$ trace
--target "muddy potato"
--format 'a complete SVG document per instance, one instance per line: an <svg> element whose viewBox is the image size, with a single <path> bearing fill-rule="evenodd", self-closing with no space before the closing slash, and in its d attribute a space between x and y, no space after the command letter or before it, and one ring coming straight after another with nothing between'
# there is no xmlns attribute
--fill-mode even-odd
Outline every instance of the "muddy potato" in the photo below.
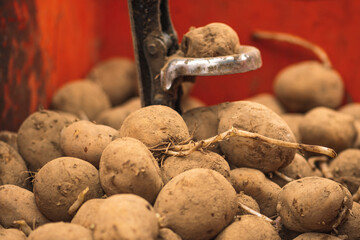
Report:
<svg viewBox="0 0 360 240"><path fill-rule="evenodd" d="M101 157L99 171L101 184L105 192L108 196L120 193L132 193L141 196L151 203L153 203L163 184L159 167L157 162L148 148L141 142L134 138L126 137L117 139L109 144L105 149Z"/></svg>
<svg viewBox="0 0 360 240"><path fill-rule="evenodd" d="M359 228L360 230L360 204L356 202L353 202L352 213L350 214L345 222L337 228L339 236L340 235L346 235L348 238L348 240L359 240L360 238L360 233Z"/></svg>
<svg viewBox="0 0 360 240"><path fill-rule="evenodd" d="M255 199L254 200L251 196L247 195L242 191L239 191L241 192L237 194L238 210L236 214L237 215L243 215L250 214L242 207L241 206L241 204L252 209L253 210L257 211L255 212L260 212L260 208L258 204ZM242 203L240 204L238 203Z"/></svg>
<svg viewBox="0 0 360 240"><path fill-rule="evenodd" d="M22 158L19 154L13 147L8 144L4 142L0 141L0 185L9 184L16 185L25 188L30 188L30 184L28 180L29 176L28 170L26 164Z"/></svg>
<svg viewBox="0 0 360 240"><path fill-rule="evenodd" d="M97 84L88 80L84 79L84 80L81 79L67 83L55 92L51 102L51 109L58 110L68 112L74 114L82 119L87 117L89 120L93 120L103 111L109 109L111 105L110 101L108 97L101 87Z"/></svg>
<svg viewBox="0 0 360 240"><path fill-rule="evenodd" d="M181 157L171 156L165 159L162 163L161 170L163 179L166 184L169 181L174 177L179 174L185 171L196 168L202 168L211 169L216 171L223 175L226 179L230 180L230 169L229 165L223 157L216 153L210 151L204 152L206 151L195 151L190 154L186 156Z"/></svg>
<svg viewBox="0 0 360 240"><path fill-rule="evenodd" d="M32 114L25 119L21 125L18 131L17 143L19 152L28 165L31 171L36 171L53 159L63 156L63 152L60 146L60 133L63 127L68 123L64 117L54 111L42 110Z"/></svg>
<svg viewBox="0 0 360 240"><path fill-rule="evenodd" d="M81 159L70 157L62 157L53 160L43 166L35 176L34 187L35 200L38 207L43 214L49 219L53 221L70 221L72 218L68 211L69 209L77 199L78 195L88 187L89 189L85 196L84 201L94 198L98 198L102 197L103 193L100 183L98 171L93 165Z"/></svg>
<svg viewBox="0 0 360 240"><path fill-rule="evenodd" d="M272 225L264 220L256 216L250 215L242 215L239 220L234 222L225 228L214 240L226 240L237 239L241 238L243 240L281 240L280 236Z"/></svg>
<svg viewBox="0 0 360 240"><path fill-rule="evenodd" d="M55 240L65 239L68 240L93 240L91 231L87 229L82 226L75 224L68 223L62 222L56 222L54 223L49 223L42 226L36 229L35 231L31 232L29 236L28 235L28 240L50 240L48 239Z"/></svg>
<svg viewBox="0 0 360 240"><path fill-rule="evenodd" d="M12 222L19 220L24 220L29 226L33 226L37 227L50 221L39 211L39 210L35 202L34 194L28 190L14 185L2 185L0 188L0 224L7 228L12 227L17 229L18 225Z"/></svg>
<svg viewBox="0 0 360 240"><path fill-rule="evenodd" d="M113 239L150 239L156 240L159 232L159 227L156 213L153 208L145 199L133 194L117 194L105 199L104 203L99 208L98 214L96 222L96 227L93 232L94 240Z"/></svg>
<svg viewBox="0 0 360 240"><path fill-rule="evenodd" d="M285 111L283 107L279 101L278 101L274 95L266 93L260 93L262 94L258 94L246 100L261 104L267 107L279 115L285 113Z"/></svg>
<svg viewBox="0 0 360 240"><path fill-rule="evenodd" d="M293 133L295 137L297 142L301 144L302 140L299 128L300 123L302 122L304 118L304 114L296 113L286 113L280 115L285 122L287 123Z"/></svg>
<svg viewBox="0 0 360 240"><path fill-rule="evenodd" d="M237 210L236 193L231 184L219 173L213 170L208 169L196 168L184 172L176 176L163 187L158 196L155 202L154 207L156 211L160 216L160 225L171 229L176 233L180 235L182 239L187 240L195 239L197 240L210 239L215 236L226 226L232 221Z"/></svg>
<svg viewBox="0 0 360 240"><path fill-rule="evenodd" d="M277 199L278 195L281 190L279 186L270 180L266 178L264 174L260 171L255 169L247 168L238 168L230 171L230 173L233 183L233 185L236 191L239 192L243 191L245 194L250 196L256 200L259 205L261 213L269 217L276 215L276 209Z"/></svg>
<svg viewBox="0 0 360 240"><path fill-rule="evenodd" d="M9 131L3 130L4 131L0 131L0 141L2 141L8 144L13 147L16 151L18 151L17 142L17 133Z"/></svg>
<svg viewBox="0 0 360 240"><path fill-rule="evenodd" d="M230 55L235 54L238 50L240 46L239 39L236 32L229 26L225 24L221 23L212 23L202 27L196 28L192 27L183 37L180 48L187 58L188 57L200 58L203 57L212 57Z"/></svg>
<svg viewBox="0 0 360 240"><path fill-rule="evenodd" d="M330 232L337 223L340 223L346 219L352 206L352 197L349 191L340 184L329 179L317 177L307 177L290 182L283 187L278 196L277 212L278 212L285 227L291 230L299 232Z"/></svg>
<svg viewBox="0 0 360 240"><path fill-rule="evenodd" d="M184 141L189 139L190 137L188 129L183 119L176 111L169 107L160 105L152 105L140 109L130 114L124 121L120 129L120 137L132 137L137 139L144 143L148 147L156 146L160 144L168 143L170 138L176 143Z"/></svg>
<svg viewBox="0 0 360 240"><path fill-rule="evenodd" d="M159 230L159 234L157 240L182 240L181 237L170 229L168 228L162 228Z"/></svg>
<svg viewBox="0 0 360 240"><path fill-rule="evenodd" d="M341 113L336 111L329 108L321 107L317 107L306 113L302 122L300 123L299 128L302 140L302 143L319 145L331 148L337 152L341 152L343 150L352 146L355 140L356 136L356 130L354 124L354 119L346 114Z"/></svg>
<svg viewBox="0 0 360 240"><path fill-rule="evenodd" d="M137 86L137 81L136 66L134 62L130 59L117 57L118 58L112 58L99 63L89 72L87 78L99 84L103 88L104 92L108 95L111 102L113 106L119 105L124 102L128 99L135 94Z"/></svg>
<svg viewBox="0 0 360 240"><path fill-rule="evenodd" d="M94 198L96 199L91 199L82 204L78 211L76 213L74 217L72 218L71 223L80 225L88 229L93 230L96 226L95 224L98 213L98 210L100 206L105 200L106 199Z"/></svg>
<svg viewBox="0 0 360 240"><path fill-rule="evenodd" d="M340 240L343 238L339 238L335 236L329 234L321 233L303 233L292 240Z"/></svg>
<svg viewBox="0 0 360 240"><path fill-rule="evenodd" d="M95 120L97 123L109 126L115 129L120 129L121 126L126 117L131 113L141 108L141 104L139 96L131 99L120 105L109 109L102 112Z"/></svg>
<svg viewBox="0 0 360 240"><path fill-rule="evenodd" d="M267 107L257 103L246 101L238 101L230 104L219 113L220 119L218 129L218 133L222 133L233 127L243 130L260 134L264 136L289 142L295 142L295 137L288 126L283 119ZM237 167L246 167L258 169L266 173L282 168L290 164L294 157L296 150L287 148L280 147L257 141L252 139L239 137L231 137L228 141L220 141L221 150L225 155L225 159Z"/></svg>
<svg viewBox="0 0 360 240"><path fill-rule="evenodd" d="M101 155L106 146L115 139L119 136L119 132L116 130L108 126L95 124L89 121L85 120L81 120L73 123L68 126L63 128L60 134L60 145L62 149L66 156L76 157L89 162L98 168Z"/></svg>
<svg viewBox="0 0 360 240"><path fill-rule="evenodd" d="M306 61L291 65L281 70L275 78L274 83L274 92L277 98L289 112L305 112L315 107L323 106L330 108L337 108L341 104L344 93L344 86L342 78L337 71L332 68L326 67L321 63L316 61Z"/></svg>
<svg viewBox="0 0 360 240"><path fill-rule="evenodd" d="M3 240L26 240L27 238L25 234L20 230L13 228L5 229L0 226L0 239Z"/></svg>

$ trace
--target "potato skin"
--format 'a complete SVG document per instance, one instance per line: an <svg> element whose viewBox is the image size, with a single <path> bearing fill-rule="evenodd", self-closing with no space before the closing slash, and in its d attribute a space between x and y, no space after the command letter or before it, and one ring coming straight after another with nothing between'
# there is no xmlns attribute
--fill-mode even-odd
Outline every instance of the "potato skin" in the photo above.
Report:
<svg viewBox="0 0 360 240"><path fill-rule="evenodd" d="M63 151L67 156L75 157L89 162L98 168L101 155L103 151L108 144L119 136L119 132L113 128L103 125L98 125L86 120L82 120L73 123L68 126L63 128L60 134L60 144Z"/></svg>
<svg viewBox="0 0 360 240"><path fill-rule="evenodd" d="M258 204L255 199L254 200L251 196L247 195L242 191L239 191L241 192L237 194L237 201L242 204L248 207L257 212L260 212L260 208ZM235 214L238 215L245 215L249 213L241 207L240 204L239 204L237 213Z"/></svg>
<svg viewBox="0 0 360 240"><path fill-rule="evenodd" d="M228 240L237 239L241 236L241 240L281 240L281 239L274 227L269 223L262 219L256 216L250 215L242 215L239 220L234 222L225 228L214 240Z"/></svg>
<svg viewBox="0 0 360 240"><path fill-rule="evenodd" d="M17 142L17 134L18 133L14 132L3 130L4 131L0 131L0 141L2 141L8 144L13 147L16 151L18 151Z"/></svg>
<svg viewBox="0 0 360 240"><path fill-rule="evenodd" d="M185 240L197 240L210 239L215 236L227 225L232 221L237 210L236 193L234 189L228 181L219 173L213 170L208 169L196 168L184 172L176 176L163 187L156 200L154 205L155 211L161 215L161 225L171 229Z"/></svg>
<svg viewBox="0 0 360 240"><path fill-rule="evenodd" d="M94 240L121 239L150 239L156 240L159 230L158 220L157 219L156 214L153 208L145 199L133 194L118 194L107 198L99 208L99 213L96 222L96 227L93 232Z"/></svg>
<svg viewBox="0 0 360 240"><path fill-rule="evenodd" d="M0 226L0 239L7 240L26 240L27 238L25 234L20 230L13 228L5 229Z"/></svg>
<svg viewBox="0 0 360 240"><path fill-rule="evenodd" d="M323 233L303 233L292 240L340 240L343 238L339 238L335 236Z"/></svg>
<svg viewBox="0 0 360 240"><path fill-rule="evenodd" d="M47 239L58 240L62 239L71 240L93 240L91 231L87 229L82 226L75 224L68 223L62 222L56 222L54 223L49 223L42 226L38 228L34 231L29 234L28 240L49 240Z"/></svg>
<svg viewBox="0 0 360 240"><path fill-rule="evenodd" d="M7 228L11 227L15 228L19 227L12 222L14 221L23 219L29 226L33 226L34 223L36 228L37 227L50 221L39 211L39 210L35 202L34 194L28 190L14 185L2 185L0 188L0 224Z"/></svg>
<svg viewBox="0 0 360 240"><path fill-rule="evenodd" d="M110 143L105 149L101 157L99 171L101 184L105 192L108 196L120 193L133 193L142 197L151 203L154 203L156 197L163 185L158 164L146 146L141 142L134 138L126 137L117 139Z"/></svg>
<svg viewBox="0 0 360 240"><path fill-rule="evenodd" d="M28 170L26 164L22 158L19 154L13 147L8 144L4 142L0 141L0 185L9 184L16 185L25 188L30 188L30 184L27 179L29 176Z"/></svg>
<svg viewBox="0 0 360 240"><path fill-rule="evenodd" d="M304 115L305 114L297 113L286 113L280 115L283 120L287 123L293 133L295 137L297 142L301 144L302 140L299 128L300 123L303 121Z"/></svg>
<svg viewBox="0 0 360 240"><path fill-rule="evenodd" d="M260 93L262 94L258 94L246 100L258 103L263 105L267 107L279 115L285 113L285 111L282 105L281 104L274 95L267 93Z"/></svg>
<svg viewBox="0 0 360 240"><path fill-rule="evenodd" d="M137 139L144 143L146 146L151 147L170 142L168 137L171 137L173 141L177 142L181 142L190 138L187 126L181 116L174 110L169 107L160 105L153 105L151 106L144 107L130 114L124 121L120 129L120 137L132 137Z"/></svg>
<svg viewBox="0 0 360 240"><path fill-rule="evenodd" d="M73 218L72 217L71 223L80 225L88 229L93 230L96 226L95 224L98 213L98 210L101 205L105 200L106 199L95 198L89 200L82 204L80 208L78 210Z"/></svg>
<svg viewBox="0 0 360 240"><path fill-rule="evenodd" d="M70 221L73 217L69 215L68 211L70 207L76 200L79 194L88 186L89 190L85 196L85 201L89 199L102 197L103 193L100 183L98 171L93 165L81 159L70 157L62 157L53 160L43 166L35 176L34 187L35 200L38 207L43 214L52 221Z"/></svg>
<svg viewBox="0 0 360 240"><path fill-rule="evenodd" d="M24 120L18 131L17 141L19 152L23 158L29 165L29 169L32 171L36 171L53 159L63 156L63 153L60 144L60 132L67 123L66 119L55 111L43 110L34 113Z"/></svg>
<svg viewBox="0 0 360 240"><path fill-rule="evenodd" d="M339 235L346 235L348 236L348 240L356 240L360 239L360 230L359 232L360 226L360 204L356 202L353 202L352 213L353 214L349 215L347 220L341 225L337 228Z"/></svg>
<svg viewBox="0 0 360 240"><path fill-rule="evenodd" d="M337 152L341 152L343 150L352 146L356 138L356 130L354 124L354 120L351 116L336 111L329 108L321 107L317 107L306 113L304 118L302 122L300 123L299 128L303 143L319 145L331 148Z"/></svg>
<svg viewBox="0 0 360 240"><path fill-rule="evenodd" d="M334 223L338 220L345 220L352 206L352 197L349 191L340 184L329 179L317 177L306 177L291 182L285 185L279 194L278 199L277 210L285 227L291 230L299 232L309 232L313 231L320 232L330 232ZM339 214L343 210L345 211L345 215Z"/></svg>
<svg viewBox="0 0 360 240"><path fill-rule="evenodd" d="M230 104L219 113L220 119L218 129L218 134L228 130L233 127L243 130L261 134L268 137L290 142L295 142L295 137L288 126L282 118L268 108L260 104L247 101L238 101ZM237 167L246 167L258 169L266 173L273 171L286 166L293 160L296 151L295 150L263 143L252 139L237 137L233 137L226 141L220 142L221 150L225 155L225 159Z"/></svg>
<svg viewBox="0 0 360 240"><path fill-rule="evenodd" d="M276 212L276 207L278 195L281 189L278 185L266 178L264 174L260 171L255 169L245 168L238 168L230 171L230 173L234 187L237 192L243 191L245 194L250 196L256 200L259 205L261 213L269 217L275 216Z"/></svg>
<svg viewBox="0 0 360 240"><path fill-rule="evenodd" d="M162 228L159 230L159 234L157 240L182 240L181 237L170 229L168 228Z"/></svg>
<svg viewBox="0 0 360 240"><path fill-rule="evenodd" d="M279 100L289 112L305 112L315 107L322 106L332 108L337 108L341 104L344 93L344 85L341 77L338 72L331 68L324 67L322 63L315 61L304 61L304 62L293 64L281 70L275 78L274 83L274 93Z"/></svg>

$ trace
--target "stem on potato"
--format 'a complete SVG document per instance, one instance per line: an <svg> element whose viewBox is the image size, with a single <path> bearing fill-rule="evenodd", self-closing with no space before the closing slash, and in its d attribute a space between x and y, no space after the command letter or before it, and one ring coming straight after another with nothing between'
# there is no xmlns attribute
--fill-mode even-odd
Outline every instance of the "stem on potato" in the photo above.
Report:
<svg viewBox="0 0 360 240"><path fill-rule="evenodd" d="M27 224L25 220L18 220L13 222L14 224L18 224L20 228L21 231L24 232L24 233L27 237L32 231L31 227Z"/></svg>
<svg viewBox="0 0 360 240"><path fill-rule="evenodd" d="M282 173L278 171L274 171L275 174L282 179L287 182L295 181L294 180L294 179L290 177L289 177Z"/></svg>
<svg viewBox="0 0 360 240"><path fill-rule="evenodd" d="M89 187L86 187L78 196L76 201L71 205L68 211L69 214L72 215L78 210L83 203L85 198L85 196L89 190Z"/></svg>
<svg viewBox="0 0 360 240"><path fill-rule="evenodd" d="M243 204L239 202L238 201L239 206L245 210L247 212L258 217L259 217L268 222L273 223L274 221L266 216L258 212Z"/></svg>
<svg viewBox="0 0 360 240"><path fill-rule="evenodd" d="M258 39L269 39L279 41L286 42L300 46L308 49L314 53L321 61L325 67L332 68L332 64L327 54L324 50L324 49L319 46L300 37L290 34L286 33L272 32L268 31L264 31L258 30L260 31L255 31L252 35L253 38Z"/></svg>

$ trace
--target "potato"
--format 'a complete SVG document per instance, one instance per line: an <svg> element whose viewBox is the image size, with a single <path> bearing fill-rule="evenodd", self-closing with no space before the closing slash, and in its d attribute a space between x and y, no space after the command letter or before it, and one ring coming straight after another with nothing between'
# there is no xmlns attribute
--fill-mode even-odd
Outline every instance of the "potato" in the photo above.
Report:
<svg viewBox="0 0 360 240"><path fill-rule="evenodd" d="M29 169L32 171L36 171L53 159L63 156L62 150L60 146L60 132L67 123L66 119L56 112L47 110L42 110L32 114L23 121L18 131L17 141L19 152L23 158L29 165Z"/></svg>
<svg viewBox="0 0 360 240"><path fill-rule="evenodd" d="M229 26L225 24L221 23L212 23L202 27L196 28L192 27L183 37L180 48L187 58L188 57L200 58L203 57L212 57L230 55L235 54L238 50L240 46L239 39L236 32Z"/></svg>
<svg viewBox="0 0 360 240"><path fill-rule="evenodd" d="M223 157L216 153L210 151L204 152L206 151L195 151L190 154L186 156L181 157L171 156L165 159L162 164L161 169L162 174L165 184L169 181L174 177L179 174L185 171L195 168L205 168L214 170L222 174L225 178L230 179L230 169L229 165Z"/></svg>
<svg viewBox="0 0 360 240"><path fill-rule="evenodd" d="M248 195L255 199L259 205L261 213L269 217L273 217L276 213L276 209L277 199L278 195L281 190L279 186L268 179L265 176L261 171L255 169L245 168L238 168L230 171L230 173L233 183L233 185L236 191L239 192L243 191L247 195Z"/></svg>
<svg viewBox="0 0 360 240"><path fill-rule="evenodd" d="M242 215L239 220L234 222L224 229L214 240L229 240L233 239L252 240L281 240L281 239L274 227L268 222L256 216L250 215Z"/></svg>
<svg viewBox="0 0 360 240"><path fill-rule="evenodd" d="M327 232L331 231L334 225L338 222L344 221L349 213L349 211L352 207L352 197L349 191L340 184L329 179L317 177L307 177L290 182L285 185L280 192L278 198L277 210L285 227L291 230L299 232L309 232L313 231L318 232Z"/></svg>
<svg viewBox="0 0 360 240"><path fill-rule="evenodd" d="M295 142L295 138L289 127L281 117L266 107L257 103L246 101L238 101L230 104L219 112L220 119L218 129L218 134L228 130L232 127L260 134L264 136L289 142ZM246 167L258 169L266 173L282 168L290 164L294 157L296 150L292 149L276 146L250 139L239 137L233 137L226 141L220 142L221 150L225 155L225 159L237 167Z"/></svg>
<svg viewBox="0 0 360 240"><path fill-rule="evenodd" d="M190 137L187 126L181 116L174 110L169 107L160 105L154 105L142 108L130 114L124 121L120 129L120 137L132 137L137 139L144 143L148 147L156 146L160 144L164 144L168 143L170 138L176 143L178 143L189 139Z"/></svg>
<svg viewBox="0 0 360 240"><path fill-rule="evenodd" d="M4 142L0 141L0 185L9 184L16 185L25 188L31 188L28 180L29 176L28 170L26 164L22 158L14 148L8 144Z"/></svg>
<svg viewBox="0 0 360 240"><path fill-rule="evenodd" d="M17 229L18 225L12 222L19 220L24 220L29 226L33 226L37 227L50 221L39 211L39 210L35 202L34 194L28 190L14 185L0 185L0 224L7 228L12 227Z"/></svg>
<svg viewBox="0 0 360 240"><path fill-rule="evenodd" d="M331 161L329 165L329 169L332 173L335 178L346 186L353 195L356 192L360 185L360 149L353 149L349 148L341 152L336 158Z"/></svg>
<svg viewBox="0 0 360 240"><path fill-rule="evenodd" d="M285 122L287 123L293 133L295 137L297 142L301 144L302 140L299 128L300 123L302 122L304 118L304 114L296 113L286 113L280 115Z"/></svg>
<svg viewBox="0 0 360 240"><path fill-rule="evenodd" d="M217 235L220 231L232 221L237 210L236 193L234 189L228 181L219 173L213 170L208 169L196 168L184 172L176 176L163 187L156 200L154 206L156 212L160 214L161 222L161 226L169 228L181 236L182 239L187 240L195 239L197 240L210 239Z"/></svg>
<svg viewBox="0 0 360 240"><path fill-rule="evenodd" d="M337 110L343 113L348 114L354 117L355 120L360 120L360 103L356 102L352 102L354 103L350 103L346 104Z"/></svg>
<svg viewBox="0 0 360 240"><path fill-rule="evenodd" d="M355 119L354 124L356 130L357 136L355 141L354 142L352 147L355 148L360 148L360 120L356 120Z"/></svg>
<svg viewBox="0 0 360 240"><path fill-rule="evenodd" d="M204 107L205 105L206 104L197 98L190 96L187 97L182 99L180 105L181 105L181 109L183 113L195 108Z"/></svg>
<svg viewBox="0 0 360 240"><path fill-rule="evenodd" d="M62 222L58 222L54 223L49 223L42 226L38 228L34 231L29 234L28 240L50 240L48 239L55 240L65 239L68 240L93 240L92 236L91 231L87 229L82 226L75 224L68 223Z"/></svg>
<svg viewBox="0 0 360 240"><path fill-rule="evenodd" d="M342 78L336 70L325 66L321 63L316 61L305 61L299 63L290 65L279 72L274 81L274 93L277 98L289 112L305 112L313 108L321 106L331 108L335 108L339 107L342 101L344 93L344 86Z"/></svg>
<svg viewBox="0 0 360 240"><path fill-rule="evenodd" d="M78 79L80 80L73 81L66 84L56 91L52 99L51 104L51 109L72 113L81 118L87 117L90 120L94 120L101 112L106 110L110 108L111 104L109 98L103 90L99 85L95 83L85 79Z"/></svg>
<svg viewBox="0 0 360 240"><path fill-rule="evenodd" d="M159 230L159 234L157 240L182 240L180 236L172 231L171 229L167 228L162 228Z"/></svg>
<svg viewBox="0 0 360 240"><path fill-rule="evenodd" d="M106 146L115 139L119 136L119 132L113 128L103 125L98 125L86 120L82 120L73 123L66 127L64 127L60 134L60 145L62 149L66 156L76 157L89 162L98 168L101 155Z"/></svg>
<svg viewBox="0 0 360 240"><path fill-rule="evenodd" d="M247 101L255 102L263 105L267 107L279 115L285 113L285 111L283 107L279 101L278 101L274 95L267 93L260 93L262 94L258 94L247 99Z"/></svg>
<svg viewBox="0 0 360 240"><path fill-rule="evenodd" d="M105 200L105 199L94 198L87 201L81 206L73 218L72 217L71 223L80 225L88 229L92 230L96 227L95 223L98 215L98 210L101 205Z"/></svg>
<svg viewBox="0 0 360 240"><path fill-rule="evenodd" d="M96 65L88 74L87 78L99 84L103 88L104 92L108 95L111 102L113 106L119 105L124 102L128 99L135 94L137 86L137 78L136 67L135 63L131 60L126 58L116 57L101 62Z"/></svg>
<svg viewBox="0 0 360 240"><path fill-rule="evenodd" d="M340 235L346 235L348 236L348 240L359 240L360 238L360 230L359 232L360 226L360 204L356 202L353 202L352 213L353 214L350 214L345 222L337 228L339 236Z"/></svg>
<svg viewBox="0 0 360 240"><path fill-rule="evenodd" d="M340 240L343 238L339 238L335 236L323 233L304 233L293 239L296 240Z"/></svg>
<svg viewBox="0 0 360 240"><path fill-rule="evenodd" d="M304 118L302 122L300 123L299 128L303 143L319 145L331 148L337 152L341 152L343 150L352 146L355 140L356 136L356 130L354 124L354 119L346 114L341 113L331 109L323 107L317 107L306 113Z"/></svg>
<svg viewBox="0 0 360 240"><path fill-rule="evenodd" d="M134 138L126 137L117 139L109 144L105 149L101 157L99 171L101 184L105 192L108 196L120 193L133 193L142 197L151 203L154 203L156 197L163 185L158 164L147 147L141 142Z"/></svg>
<svg viewBox="0 0 360 240"><path fill-rule="evenodd" d="M126 117L131 113L141 108L141 104L139 96L131 99L120 105L109 109L104 111L98 115L95 121L100 124L107 125L115 129L120 129L121 126Z"/></svg>
<svg viewBox="0 0 360 240"><path fill-rule="evenodd" d="M3 130L4 131L0 131L0 141L2 141L8 144L12 147L17 151L18 151L17 142L17 133L9 131Z"/></svg>
<svg viewBox="0 0 360 240"><path fill-rule="evenodd" d="M21 231L17 229L13 228L5 229L1 227L0 228L0 239L5 240L26 240L27 238L25 234Z"/></svg>
<svg viewBox="0 0 360 240"><path fill-rule="evenodd" d="M111 239L152 239L156 240L159 232L159 227L155 211L151 205L144 199L138 196L131 194L118 194L107 198L99 208L98 213L99 213L96 220L96 227L94 230L94 240Z"/></svg>
<svg viewBox="0 0 360 240"><path fill-rule="evenodd" d="M79 194L88 187L89 189L85 196L84 201L89 199L102 197L103 193L101 186L97 169L89 163L81 159L70 157L62 157L53 160L43 166L35 176L34 187L35 200L38 207L43 214L52 221L69 221L73 218L68 212L69 209L76 200Z"/></svg>
<svg viewBox="0 0 360 240"><path fill-rule="evenodd" d="M298 179L303 177L316 176L316 175L307 161L304 157L297 153L296 153L294 158L292 162L286 167L278 170L279 172L284 174L284 175L293 179ZM275 173L271 179L273 181L281 187L288 183L288 182L279 177L278 177Z"/></svg>
<svg viewBox="0 0 360 240"><path fill-rule="evenodd" d="M247 195L242 191L239 191L241 192L237 194L237 202L240 203L248 207L257 212L260 212L260 208L258 204L255 199L254 200L251 196ZM238 210L236 214L237 215L243 215L250 214L240 206L240 204L238 206Z"/></svg>

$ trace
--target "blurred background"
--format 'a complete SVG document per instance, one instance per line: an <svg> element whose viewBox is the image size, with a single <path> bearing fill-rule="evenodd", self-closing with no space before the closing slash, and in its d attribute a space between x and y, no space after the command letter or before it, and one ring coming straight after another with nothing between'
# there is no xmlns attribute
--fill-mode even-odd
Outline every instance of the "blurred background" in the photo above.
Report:
<svg viewBox="0 0 360 240"><path fill-rule="evenodd" d="M0 0L0 130L16 131L23 120L31 113L37 110L39 106L48 107L54 92L66 83L85 77L92 67L98 62L117 56L134 59L127 0ZM280 69L292 63L317 58L314 54L302 48L283 43L276 43L272 41L254 41L251 37L251 32L258 29L283 32L297 35L321 46L328 54L335 69L339 71L343 78L347 93L344 102L353 101L360 101L360 71L358 65L360 61L360 33L358 29L360 24L360 1L352 0L345 1L331 0L255 0L251 1L245 0L232 1L228 0L180 0L169 0L171 18L180 40L191 26L200 27L212 22L222 22L228 24L238 33L241 44L255 46L261 51L263 62L262 68L252 72L225 76L199 77L191 94L210 106L225 101L241 100L262 93L272 93L273 79Z"/></svg>

